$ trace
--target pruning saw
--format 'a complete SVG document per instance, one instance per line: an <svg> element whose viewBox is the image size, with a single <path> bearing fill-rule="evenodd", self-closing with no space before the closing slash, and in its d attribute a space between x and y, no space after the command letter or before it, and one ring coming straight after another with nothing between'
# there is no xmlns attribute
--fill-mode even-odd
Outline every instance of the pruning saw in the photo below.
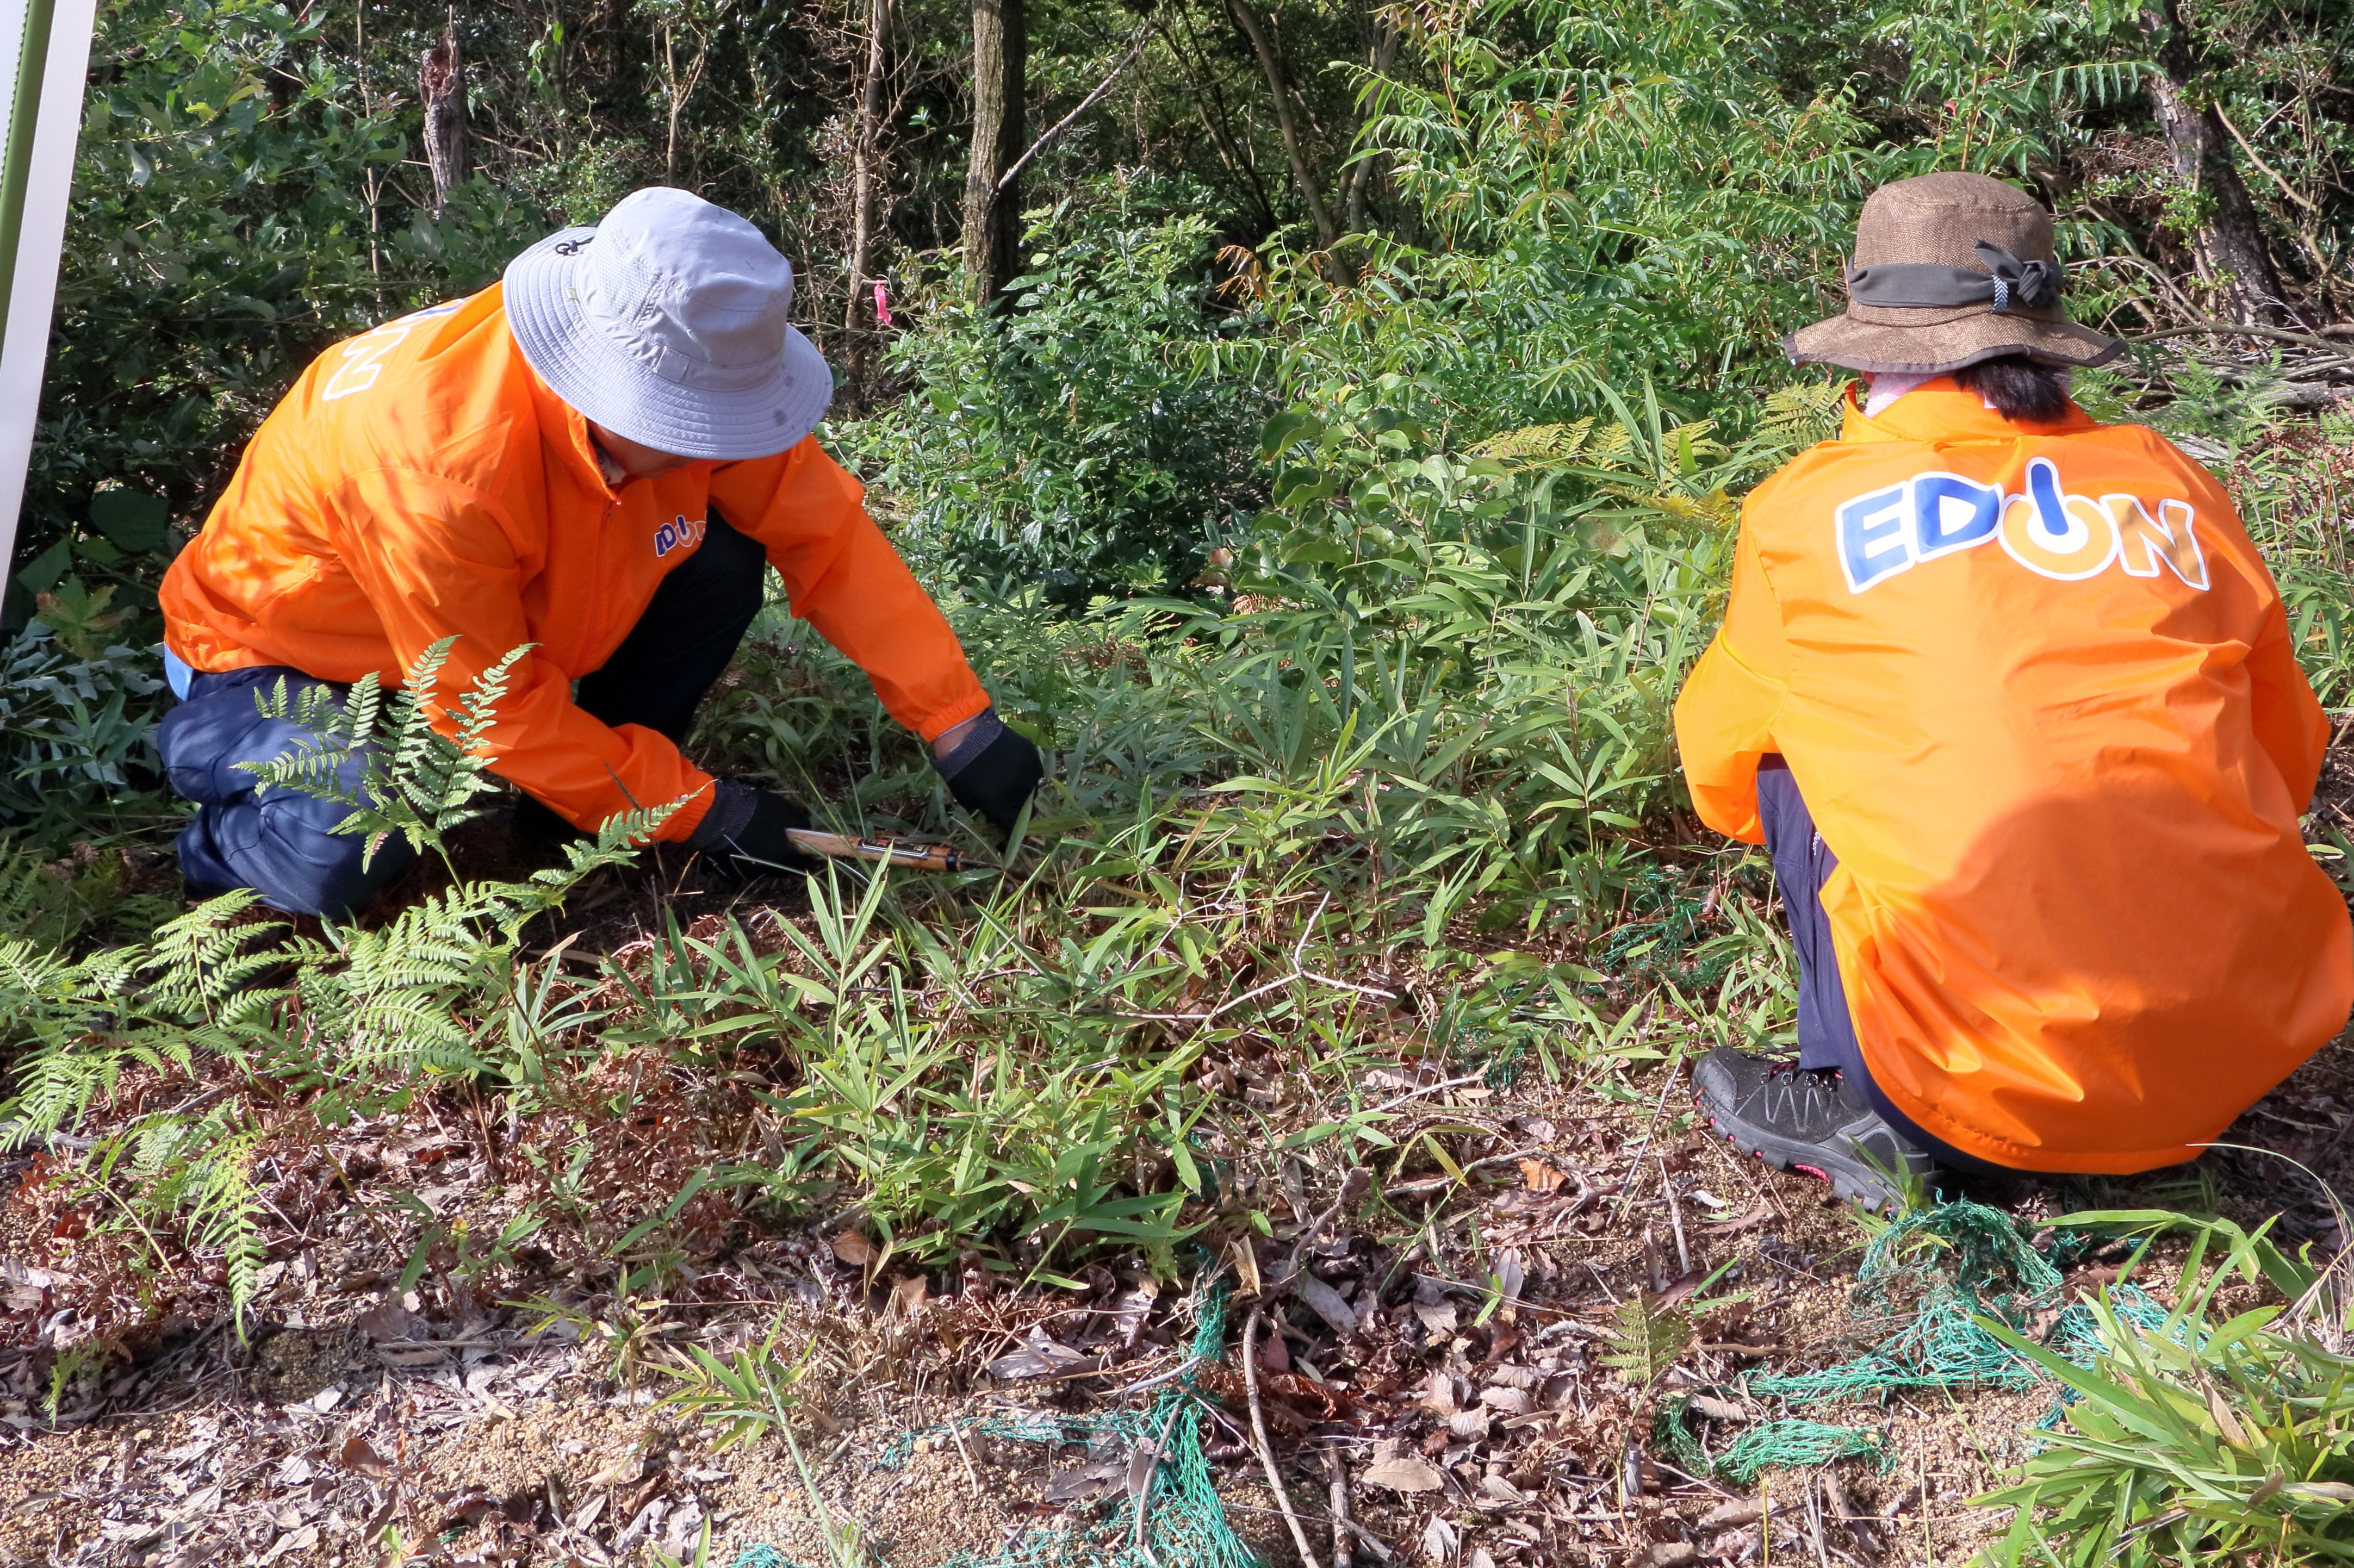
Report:
<svg viewBox="0 0 2354 1568"><path fill-rule="evenodd" d="M855 838L814 829L788 829L787 837L804 853L829 857L859 860L932 872L952 873L981 868L984 863L948 844L876 835Z"/></svg>

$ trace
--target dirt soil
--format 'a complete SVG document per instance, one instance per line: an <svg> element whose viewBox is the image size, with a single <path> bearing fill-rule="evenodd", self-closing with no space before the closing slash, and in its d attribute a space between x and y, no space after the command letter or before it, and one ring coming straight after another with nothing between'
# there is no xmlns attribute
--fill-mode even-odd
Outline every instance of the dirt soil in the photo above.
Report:
<svg viewBox="0 0 2354 1568"><path fill-rule="evenodd" d="M1114 1391L1179 1365L1193 1298L1107 1276L1087 1291L990 1292L985 1281L901 1274L871 1280L813 1235L732 1277L734 1335L695 1328L694 1308L641 1303L530 1330L532 1312L421 1298L388 1308L373 1282L345 1290L297 1259L245 1341L216 1324L154 1349L53 1425L20 1354L0 1416L0 1562L14 1563L600 1563L692 1558L707 1521L715 1563L762 1543L803 1564L825 1561L814 1510L779 1442L717 1447L719 1431L657 1401L675 1385L649 1367L659 1343L740 1344L782 1311L786 1349L822 1371L802 1387L803 1437L830 1517L854 1524L869 1561L913 1568L991 1555L1027 1532L1098 1518L1104 1503L1047 1501L1088 1453L952 1430L1015 1409L1073 1413L1121 1404ZM1867 1345L1885 1326L1852 1323L1845 1308L1861 1228L1811 1181L1762 1171L1692 1129L1655 1071L1633 1103L1525 1083L1498 1097L1455 1090L1449 1116L1493 1128L1502 1179L1437 1210L1403 1248L1347 1229L1309 1247L1310 1269L1360 1325L1344 1336L1294 1293L1272 1312L1286 1351L1258 1357L1263 1404L1312 1543L1331 1561L1323 1448L1341 1456L1355 1516L1402 1561L1632 1563L1755 1560L1758 1500L1782 1520L1773 1550L1829 1562L1960 1563L1999 1520L1966 1502L2023 1454L2051 1395L1983 1393L1807 1414L1886 1435L1889 1461L1769 1474L1751 1494L1676 1474L1649 1446L1641 1399L1599 1360L1615 1303L1733 1264L1714 1296L1744 1298L1706 1314L1670 1386L1727 1386L1741 1369L1820 1366ZM2354 1050L2341 1042L2248 1115L2232 1139L2279 1150L2340 1185L2353 1179ZM1297 1558L1257 1462L1231 1332L1224 1361L1201 1378L1220 1406L1206 1436L1231 1522L1269 1564ZM2226 1151L2207 1172L2225 1207L2254 1218L2285 1201L2285 1230L2338 1245L2327 1204L2274 1159ZM1985 1195L2031 1219L2066 1202L2133 1202L2136 1182L2071 1193L2025 1181ZM1002 1359L1043 1340L1049 1353L1105 1357L1102 1373L1037 1378ZM7 1299L21 1332L43 1293L37 1271L11 1260ZM1441 1478L1426 1493L1380 1485L1403 1456ZM1481 1287L1518 1275L1512 1303L1480 1321ZM1270 1276L1292 1250L1283 1226L1254 1255ZM2161 1202L2180 1173L2140 1183Z"/></svg>
<svg viewBox="0 0 2354 1568"><path fill-rule="evenodd" d="M1680 1473L1651 1435L1659 1401L1709 1390L1724 1404L1700 1429L1716 1453L1771 1411L1739 1392L1744 1372L1819 1369L1878 1342L1891 1327L1849 1312L1864 1226L1811 1180L1764 1171L1695 1127L1679 1063L1479 1087L1407 1059L1359 1086L1405 1107L1398 1148L1444 1147L1460 1178L1420 1157L1322 1189L1311 1149L1247 1199L1274 1229L1219 1228L1214 1267L1156 1282L1140 1256L1089 1263L1071 1288L1016 1283L971 1255L928 1270L897 1262L842 1218L751 1216L708 1192L677 1217L681 1262L663 1298L626 1293L595 1246L548 1245L496 1270L439 1255L412 1290L395 1296L399 1258L337 1183L398 1182L468 1234L494 1234L528 1195L531 1153L590 1135L599 1201L621 1216L683 1185L677 1129L732 1128L728 1086L670 1086L653 1053L600 1068L639 1097L630 1125L592 1132L501 1124L456 1094L338 1130L314 1152L264 1150L256 1166L283 1222L243 1332L228 1321L217 1277L164 1289L145 1255L51 1181L47 1156L16 1159L0 1223L0 1564L597 1564L694 1561L707 1530L710 1563L763 1545L811 1568L826 1561L819 1512L854 1531L860 1561L905 1568L971 1562L1101 1520L1122 1492L1103 1453L986 1435L1009 1416L1137 1411L1182 1374L1208 1396L1201 1434L1230 1523L1266 1564L1299 1559L1260 1461L1249 1382L1319 1568L1334 1564L1333 1479L1354 1519L1356 1564L1962 1563L2003 1521L1967 1502L2028 1452L2049 1392L1940 1394L1802 1414L1872 1434L1883 1457L1767 1474L1749 1489ZM2247 1114L2200 1167L2114 1181L2001 1181L1970 1191L2031 1225L2075 1207L2211 1206L2330 1255L2349 1244L2323 1183L2354 1192L2354 1036L2331 1045ZM818 1497L773 1430L723 1446L726 1429L673 1402L691 1347L724 1360L765 1340L799 1376L784 1393ZM594 949L620 951L666 906L698 924L758 892L698 883L694 864L664 864L589 906ZM1647 1386L1607 1360L1633 1300L1696 1303L1691 1342ZM1187 1353L1208 1280L1237 1295L1218 1358L1197 1365ZM1220 1086L1274 1114L1288 1091L1282 1065L1261 1060ZM2325 782L2322 816L2354 832L2354 768L2341 747ZM1255 1299L1267 1324L1248 1381L1239 1346Z"/></svg>

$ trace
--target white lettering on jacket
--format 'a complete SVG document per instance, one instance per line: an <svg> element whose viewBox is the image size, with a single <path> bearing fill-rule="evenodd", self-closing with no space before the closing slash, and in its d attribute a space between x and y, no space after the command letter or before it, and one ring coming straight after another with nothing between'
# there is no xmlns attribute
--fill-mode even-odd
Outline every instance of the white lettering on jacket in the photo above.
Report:
<svg viewBox="0 0 2354 1568"><path fill-rule="evenodd" d="M2131 577L2158 577L2161 562L2184 586L2204 592L2211 582L2196 534L2194 508L2178 498L2160 499L2155 518L2138 497L2115 493L2094 499L2064 493L2054 462L2038 457L2028 463L2026 493L2006 495L2001 489L1943 471L1928 472L1840 503L1834 511L1837 556L1850 593L1860 594L1911 567L1995 541L2018 564L2055 581L2086 579L2115 564Z"/></svg>

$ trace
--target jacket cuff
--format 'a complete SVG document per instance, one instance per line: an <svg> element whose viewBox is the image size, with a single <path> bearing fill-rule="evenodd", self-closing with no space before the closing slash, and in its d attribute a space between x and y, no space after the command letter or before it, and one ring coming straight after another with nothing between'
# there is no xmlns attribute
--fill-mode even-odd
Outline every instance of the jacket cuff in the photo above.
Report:
<svg viewBox="0 0 2354 1568"><path fill-rule="evenodd" d="M728 846L740 837L751 821L758 801L758 791L754 787L731 779L718 779L714 782L711 802L701 821L684 842L690 848L709 853Z"/></svg>
<svg viewBox="0 0 2354 1568"><path fill-rule="evenodd" d="M951 780L981 754L1008 728L995 715L992 706L984 710L971 721L971 728L946 756L934 756L933 766L943 780Z"/></svg>

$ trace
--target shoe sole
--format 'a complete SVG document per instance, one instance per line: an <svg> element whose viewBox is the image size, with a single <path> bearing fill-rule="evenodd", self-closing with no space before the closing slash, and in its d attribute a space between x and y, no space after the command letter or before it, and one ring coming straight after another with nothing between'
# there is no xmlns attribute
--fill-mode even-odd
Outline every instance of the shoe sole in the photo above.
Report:
<svg viewBox="0 0 2354 1568"><path fill-rule="evenodd" d="M1886 1214L1897 1207L1897 1197L1879 1172L1861 1161L1826 1160L1819 1147L1792 1143L1722 1118L1704 1097L1695 1097L1695 1109L1734 1150L1756 1159L1775 1170L1804 1174L1829 1183L1835 1197L1877 1213Z"/></svg>

